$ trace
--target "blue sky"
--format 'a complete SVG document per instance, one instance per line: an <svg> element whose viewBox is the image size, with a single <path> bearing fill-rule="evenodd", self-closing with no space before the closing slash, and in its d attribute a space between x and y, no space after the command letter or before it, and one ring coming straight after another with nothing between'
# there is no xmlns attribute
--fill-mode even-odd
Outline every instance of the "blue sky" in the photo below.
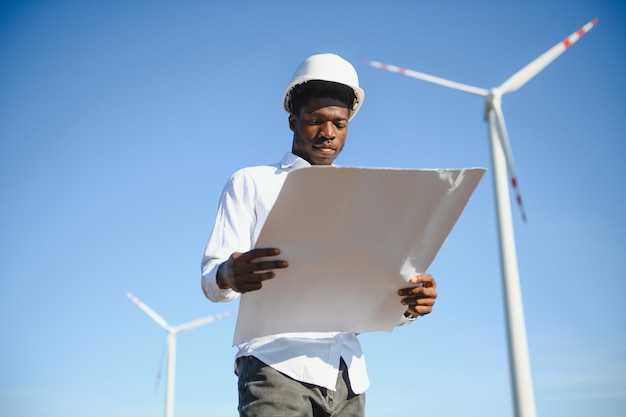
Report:
<svg viewBox="0 0 626 417"><path fill-rule="evenodd" d="M365 104L351 124L347 148L337 161L340 165L409 168L491 167L481 98L366 66L370 58L484 88L492 88L594 17L601 18L596 27L522 89L504 97L503 104L528 222L524 224L515 206L513 216L538 416L566 417L626 417L626 256L625 189L623 182L626 128L626 8L617 1L553 1L516 3L500 1L270 2L60 1L5 1L0 4L0 319L0 415L16 417L153 416L163 413L164 381L154 390L166 333L124 296L130 290L173 325L227 310L231 317L178 336L176 416L236 416L236 379L232 372L232 336L238 304L211 304L200 291L199 265L223 183L239 167L275 162L289 149L291 135L279 101L294 69L308 54L335 52L354 63L366 93ZM506 344L491 173L484 178L429 271L438 279L440 296L434 313L409 327L361 336L373 384L368 395L368 417L403 415L503 417L513 415Z"/></svg>

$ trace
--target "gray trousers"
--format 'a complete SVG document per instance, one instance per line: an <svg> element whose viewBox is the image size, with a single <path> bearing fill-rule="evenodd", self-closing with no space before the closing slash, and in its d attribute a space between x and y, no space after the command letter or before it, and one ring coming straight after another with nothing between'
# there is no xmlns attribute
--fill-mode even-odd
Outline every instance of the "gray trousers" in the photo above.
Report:
<svg viewBox="0 0 626 417"><path fill-rule="evenodd" d="M252 356L238 358L239 381L238 381L240 417L365 417L365 394L354 394L350 386L346 365L342 359L337 382L336 391L297 381L279 372Z"/></svg>

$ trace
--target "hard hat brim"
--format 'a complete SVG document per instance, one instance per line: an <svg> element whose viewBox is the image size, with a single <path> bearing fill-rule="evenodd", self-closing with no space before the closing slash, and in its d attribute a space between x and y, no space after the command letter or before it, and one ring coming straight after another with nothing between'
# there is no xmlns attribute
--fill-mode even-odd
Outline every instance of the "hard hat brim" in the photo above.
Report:
<svg viewBox="0 0 626 417"><path fill-rule="evenodd" d="M308 81L317 80L319 78L309 77L299 77L291 82L285 90L283 96L283 100L282 104L283 108L287 113L291 113L290 105L291 95L293 88ZM363 102L365 94L364 90L359 87L351 85L340 83L336 83L338 84L345 85L353 90L356 97L355 103L353 103L348 120L350 121L356 114L360 108Z"/></svg>

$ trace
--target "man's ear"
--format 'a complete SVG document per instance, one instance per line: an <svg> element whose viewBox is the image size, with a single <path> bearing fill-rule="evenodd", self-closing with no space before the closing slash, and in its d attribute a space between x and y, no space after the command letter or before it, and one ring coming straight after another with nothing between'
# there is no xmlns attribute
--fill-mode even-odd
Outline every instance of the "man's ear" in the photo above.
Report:
<svg viewBox="0 0 626 417"><path fill-rule="evenodd" d="M296 126L297 118L294 114L290 113L289 116L288 121L289 119L289 126L291 131L295 132Z"/></svg>

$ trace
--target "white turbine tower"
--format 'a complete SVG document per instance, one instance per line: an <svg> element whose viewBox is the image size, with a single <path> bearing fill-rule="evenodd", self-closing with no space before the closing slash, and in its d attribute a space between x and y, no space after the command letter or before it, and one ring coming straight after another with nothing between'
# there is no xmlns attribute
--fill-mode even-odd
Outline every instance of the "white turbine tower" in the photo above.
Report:
<svg viewBox="0 0 626 417"><path fill-rule="evenodd" d="M191 321L177 326L171 326L158 314L132 294L127 292L127 297L129 298L150 317L168 332L166 341L167 361L168 365L167 370L166 397L165 402L165 417L174 417L174 411L175 377L176 359L176 337L178 333L187 330L193 329L200 326L205 325L230 315L226 312Z"/></svg>
<svg viewBox="0 0 626 417"><path fill-rule="evenodd" d="M488 122L494 179L501 262L503 281L509 352L515 412L516 417L535 417L536 413L531 374L516 253L514 239L510 199L507 181L507 168L511 178L511 182L524 222L526 218L516 177L513 160L501 105L502 95L518 90L547 66L598 23L597 17L557 44L513 75L499 86L489 90L460 83L434 76L375 61L367 61L371 66L481 96L486 100L485 118Z"/></svg>

